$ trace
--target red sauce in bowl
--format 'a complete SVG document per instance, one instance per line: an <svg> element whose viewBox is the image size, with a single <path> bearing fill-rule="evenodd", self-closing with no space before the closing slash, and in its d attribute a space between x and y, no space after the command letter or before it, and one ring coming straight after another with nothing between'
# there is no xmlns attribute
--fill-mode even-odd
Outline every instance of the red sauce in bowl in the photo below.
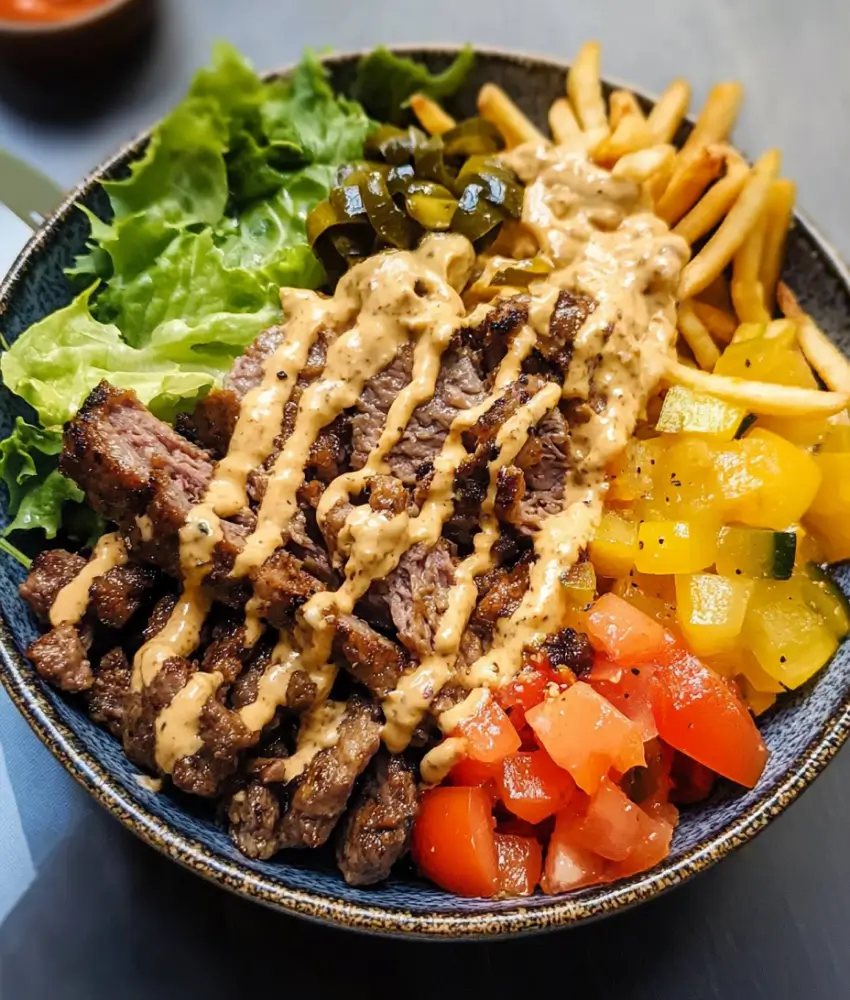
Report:
<svg viewBox="0 0 850 1000"><path fill-rule="evenodd" d="M53 22L73 19L109 2L109 0L0 0L0 20L27 22Z"/></svg>

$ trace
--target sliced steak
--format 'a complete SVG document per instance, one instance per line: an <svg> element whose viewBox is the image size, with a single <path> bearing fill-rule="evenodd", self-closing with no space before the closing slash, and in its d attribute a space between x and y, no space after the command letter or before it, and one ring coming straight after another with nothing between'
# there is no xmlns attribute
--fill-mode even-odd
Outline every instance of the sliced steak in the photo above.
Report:
<svg viewBox="0 0 850 1000"><path fill-rule="evenodd" d="M278 628L285 628L293 624L295 612L314 594L322 589L320 582L310 574L305 572L299 559L284 549L279 549L259 568L254 577L254 595L260 603L259 611L269 623Z"/></svg>
<svg viewBox="0 0 850 1000"><path fill-rule="evenodd" d="M556 633L547 637L541 645L541 650L548 658L552 666L564 666L572 670L580 678L590 673L594 662L594 652L587 635L576 631L571 628L565 628Z"/></svg>
<svg viewBox="0 0 850 1000"><path fill-rule="evenodd" d="M490 635L501 617L510 617L518 607L529 585L530 560L522 559L514 568L500 568L489 574L485 584L486 588L481 596L470 621L470 625L478 634Z"/></svg>
<svg viewBox="0 0 850 1000"><path fill-rule="evenodd" d="M527 322L530 299L528 295L519 295L507 298L500 298L490 307L482 321L477 321L480 314L477 309L461 332L461 343L476 352L479 359L479 367L489 389L492 383L495 372L505 353L510 342Z"/></svg>
<svg viewBox="0 0 850 1000"><path fill-rule="evenodd" d="M385 425L387 413L400 392L410 381L413 363L413 350L406 345L398 353L388 367L367 381L356 405L356 412L352 419L352 443L351 463L354 469L362 469L377 444Z"/></svg>
<svg viewBox="0 0 850 1000"><path fill-rule="evenodd" d="M144 604L149 593L156 583L156 573L152 568L129 564L122 566L116 566L95 579L90 589L90 606L97 617L107 627L117 629L123 628Z"/></svg>
<svg viewBox="0 0 850 1000"><path fill-rule="evenodd" d="M211 798L219 794L223 782L237 771L240 753L256 742L256 734L250 733L238 714L225 706L215 697L210 697L203 708L200 717L199 734L204 747L193 755L180 758L175 763L171 777L175 786L188 793Z"/></svg>
<svg viewBox="0 0 850 1000"><path fill-rule="evenodd" d="M223 676L223 685L230 686L240 675L251 652L245 648L245 626L234 620L229 620L215 626L211 642L206 649L202 660L201 669L207 673L218 672Z"/></svg>
<svg viewBox="0 0 850 1000"><path fill-rule="evenodd" d="M237 393L231 389L213 389L198 402L192 414L180 414L175 423L176 429L189 440L212 453L217 458L222 458L227 452L239 416L241 401Z"/></svg>
<svg viewBox="0 0 850 1000"><path fill-rule="evenodd" d="M252 781L245 788L238 791L231 797L228 807L229 831L231 838L239 850L249 858L263 860L270 858L278 849L277 829L280 817L280 802L275 792L258 781Z"/></svg>
<svg viewBox="0 0 850 1000"><path fill-rule="evenodd" d="M96 723L103 725L115 736L120 738L123 731L126 701L129 694L132 675L132 667L124 651L119 647L115 647L103 656L97 669L92 686L88 691L87 700L89 714Z"/></svg>
<svg viewBox="0 0 850 1000"><path fill-rule="evenodd" d="M382 584L381 590L386 593L391 616L400 640L412 654L422 659L434 652L434 637L442 615L448 607L449 592L455 580L455 567L451 546L441 538L431 550L420 543L408 550L401 559L397 567Z"/></svg>
<svg viewBox="0 0 850 1000"><path fill-rule="evenodd" d="M265 362L281 344L284 336L284 326L274 325L261 332L242 354L234 362L225 380L225 388L234 392L240 400L252 389L259 385L263 379Z"/></svg>
<svg viewBox="0 0 850 1000"><path fill-rule="evenodd" d="M532 534L538 530L546 517L560 512L563 506L566 479L570 466L569 450L570 444L570 433L567 420L560 409L554 409L545 416L518 456L515 464L523 473L525 490L512 515L512 522L523 534Z"/></svg>
<svg viewBox="0 0 850 1000"><path fill-rule="evenodd" d="M382 752L376 756L365 775L364 782L342 824L337 845L337 861L346 882L352 885L372 885L386 878L395 862L407 851L418 806L418 795L415 777L402 757Z"/></svg>
<svg viewBox="0 0 850 1000"><path fill-rule="evenodd" d="M563 289L559 294L548 325L547 333L538 339L537 350L549 361L558 367L565 376L571 361L575 337L588 317L595 309L595 302L589 297L581 293L574 293Z"/></svg>
<svg viewBox="0 0 850 1000"><path fill-rule="evenodd" d="M33 642L25 653L40 676L53 685L67 692L74 693L90 689L95 678L87 656L87 650L77 629L71 624L64 622Z"/></svg>
<svg viewBox="0 0 850 1000"><path fill-rule="evenodd" d="M134 762L150 771L157 771L155 758L156 740L155 722L159 713L169 705L175 696L186 684L197 667L187 659L175 656L167 659L151 682L138 692L132 690L126 698L124 719L123 742L126 755Z"/></svg>
<svg viewBox="0 0 850 1000"><path fill-rule="evenodd" d="M374 704L353 694L349 700L345 716L339 725L339 737L335 746L321 750L307 766L299 779L278 827L278 845L282 848L320 846L328 840L345 808L357 781L380 746L380 713Z"/></svg>
<svg viewBox="0 0 850 1000"><path fill-rule="evenodd" d="M335 618L336 634L334 648L336 655L342 658L346 668L353 677L379 699L385 698L395 687L406 665L406 659L402 651L394 642L380 634L359 618L348 615L340 615Z"/></svg>
<svg viewBox="0 0 850 1000"><path fill-rule="evenodd" d="M40 620L48 622L50 610L60 590L73 580L86 564L86 558L62 549L54 549L40 552L35 558L26 580L21 585L19 591L21 596Z"/></svg>

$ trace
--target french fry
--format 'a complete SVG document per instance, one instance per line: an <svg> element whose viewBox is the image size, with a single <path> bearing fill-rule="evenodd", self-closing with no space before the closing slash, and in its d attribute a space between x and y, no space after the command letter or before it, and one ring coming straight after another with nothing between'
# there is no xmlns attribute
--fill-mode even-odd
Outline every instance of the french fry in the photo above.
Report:
<svg viewBox="0 0 850 1000"><path fill-rule="evenodd" d="M792 344L798 340L798 325L796 321L788 318L773 320L768 322L764 332L765 339L771 340L782 340L787 343Z"/></svg>
<svg viewBox="0 0 850 1000"><path fill-rule="evenodd" d="M759 277L766 226L766 214L763 214L751 228L747 236L734 256L731 289L732 299L736 314L741 322L769 323L770 316L766 307L764 289Z"/></svg>
<svg viewBox="0 0 850 1000"><path fill-rule="evenodd" d="M815 322L799 305L793 293L783 282L779 282L777 288L777 298L779 306L784 315L797 323L798 342L807 360L829 389L837 392L850 393L850 363Z"/></svg>
<svg viewBox="0 0 850 1000"><path fill-rule="evenodd" d="M723 270L730 262L763 212L768 198L770 187L780 170L781 158L779 150L771 150L764 154L756 163L736 202L716 232L697 255L684 268L679 287L679 299L692 298L707 287Z"/></svg>
<svg viewBox="0 0 850 1000"><path fill-rule="evenodd" d="M667 364L665 378L672 384L680 385L746 406L752 412L771 416L816 418L829 416L846 409L850 399L850 393L825 391L751 381L734 377L718 375L689 368L671 359Z"/></svg>
<svg viewBox="0 0 850 1000"><path fill-rule="evenodd" d="M616 129L599 143L592 152L593 159L602 166L610 167L621 157L628 154L651 146L655 142L644 117L628 116L622 120Z"/></svg>
<svg viewBox="0 0 850 1000"><path fill-rule="evenodd" d="M682 169L694 155L710 144L721 142L727 138L733 127L738 115L743 97L743 88L739 82L719 83L713 87L691 133L682 148L681 155Z"/></svg>
<svg viewBox="0 0 850 1000"><path fill-rule="evenodd" d="M717 307L708 302L692 299L691 303L693 308L703 325L707 328L714 339L723 344L727 344L731 341L737 327L737 322L734 316L724 310Z"/></svg>
<svg viewBox="0 0 850 1000"><path fill-rule="evenodd" d="M659 145L626 154L619 159L612 169L612 175L616 177L624 177L639 183L644 183L665 170L675 159L675 149L670 145Z"/></svg>
<svg viewBox="0 0 850 1000"><path fill-rule="evenodd" d="M431 135L440 135L454 127L456 123L455 119L433 100L422 94L417 94L410 96L410 105L413 112L423 129Z"/></svg>
<svg viewBox="0 0 850 1000"><path fill-rule="evenodd" d="M738 197L750 173L750 167L736 154L726 158L726 174L711 186L687 214L677 222L673 231L682 237L691 245L714 228L728 212Z"/></svg>
<svg viewBox="0 0 850 1000"><path fill-rule="evenodd" d="M720 353L709 331L700 320L691 301L686 301L679 306L677 325L679 331L691 350L696 361L700 368L706 371L712 371L720 357Z"/></svg>
<svg viewBox="0 0 850 1000"><path fill-rule="evenodd" d="M634 116L645 120L645 115L636 97L632 92L625 90L615 90L609 96L609 115L610 127L614 132L623 119L629 116Z"/></svg>
<svg viewBox="0 0 850 1000"><path fill-rule="evenodd" d="M508 146L513 147L526 142L545 144L549 141L543 135L499 86L488 82L480 89L478 97L478 110L481 116L496 126L502 134Z"/></svg>
<svg viewBox="0 0 850 1000"><path fill-rule="evenodd" d="M567 75L566 88L568 97L575 111L580 124L585 131L597 131L606 134L610 131L602 91L600 76L600 47L598 42L587 42L581 49L573 62Z"/></svg>
<svg viewBox="0 0 850 1000"><path fill-rule="evenodd" d="M565 144L580 137L582 133L574 112L567 99L563 97L555 100L549 110L548 118L551 131L556 144Z"/></svg>
<svg viewBox="0 0 850 1000"><path fill-rule="evenodd" d="M663 143L668 143L672 141L687 112L691 96L691 87L684 79L678 79L671 84L655 104L648 117L648 123L657 141Z"/></svg>
<svg viewBox="0 0 850 1000"><path fill-rule="evenodd" d="M758 323L746 322L741 324L736 328L731 341L732 344L738 344L750 340L762 337L766 334L767 325L763 323Z"/></svg>
<svg viewBox="0 0 850 1000"><path fill-rule="evenodd" d="M701 149L683 170L675 173L663 195L656 206L656 214L672 226L688 212L699 199L709 185L719 176L724 164L724 153L720 147L712 146Z"/></svg>
<svg viewBox="0 0 850 1000"><path fill-rule="evenodd" d="M794 204L796 197L796 185L788 179L779 178L771 185L766 212L766 222L760 269L760 279L764 289L766 306L770 312L775 300L776 289L780 274L788 231L792 217Z"/></svg>
<svg viewBox="0 0 850 1000"><path fill-rule="evenodd" d="M730 315L734 313L728 282L725 275L721 272L700 294L699 298L701 302L706 302L724 311Z"/></svg>
<svg viewBox="0 0 850 1000"><path fill-rule="evenodd" d="M648 191L654 205L657 205L664 193L675 170L676 160L675 155L673 160L667 162L656 174L652 179L648 186Z"/></svg>

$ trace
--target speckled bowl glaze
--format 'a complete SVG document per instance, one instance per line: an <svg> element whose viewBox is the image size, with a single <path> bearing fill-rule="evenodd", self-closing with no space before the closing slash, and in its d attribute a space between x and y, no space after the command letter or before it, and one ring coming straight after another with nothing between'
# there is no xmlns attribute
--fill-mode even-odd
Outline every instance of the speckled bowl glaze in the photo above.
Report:
<svg viewBox="0 0 850 1000"><path fill-rule="evenodd" d="M21 652L37 633L35 623L16 592L24 572L12 560L0 555L0 606L6 623L0 629L0 678L34 730L72 775L121 822L171 858L235 892L287 912L364 931L445 938L480 937L536 932L597 918L651 898L706 869L755 836L805 789L835 754L850 731L850 646L845 646L811 684L783 700L763 719L762 730L771 755L759 785L747 793L722 785L708 802L684 812L668 859L657 868L621 882L561 896L499 901L457 898L428 885L409 870L397 872L386 885L370 889L346 887L328 855L318 852L287 853L267 862L252 862L238 853L206 804L172 793L153 794L138 783L138 769L125 758L118 743L87 718L78 702L50 690L34 674ZM121 175L144 141L142 136L92 173L71 195L24 251L0 288L0 329L11 342L29 325L70 300L63 270L83 247L88 224L73 206L78 201L101 213L106 207L96 181ZM790 235L785 276L806 307L844 350L850 350L850 275L811 224L798 217ZM488 79L499 83L542 126L551 100L563 93L565 65L556 61L481 50L475 70L452 110L458 114L472 114L478 87ZM337 85L344 89L352 78L356 55L328 58ZM0 393L0 433L6 436L20 407L4 388ZM447 48L408 51L438 70L446 65L454 50ZM850 590L850 571L837 573L843 590Z"/></svg>

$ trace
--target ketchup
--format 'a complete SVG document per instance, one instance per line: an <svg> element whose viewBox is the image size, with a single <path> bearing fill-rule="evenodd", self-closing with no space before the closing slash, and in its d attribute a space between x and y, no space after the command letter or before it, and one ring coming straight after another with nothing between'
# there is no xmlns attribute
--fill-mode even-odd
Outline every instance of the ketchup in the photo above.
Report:
<svg viewBox="0 0 850 1000"><path fill-rule="evenodd" d="M108 2L108 0L0 0L0 19L28 22L53 22L73 19Z"/></svg>

